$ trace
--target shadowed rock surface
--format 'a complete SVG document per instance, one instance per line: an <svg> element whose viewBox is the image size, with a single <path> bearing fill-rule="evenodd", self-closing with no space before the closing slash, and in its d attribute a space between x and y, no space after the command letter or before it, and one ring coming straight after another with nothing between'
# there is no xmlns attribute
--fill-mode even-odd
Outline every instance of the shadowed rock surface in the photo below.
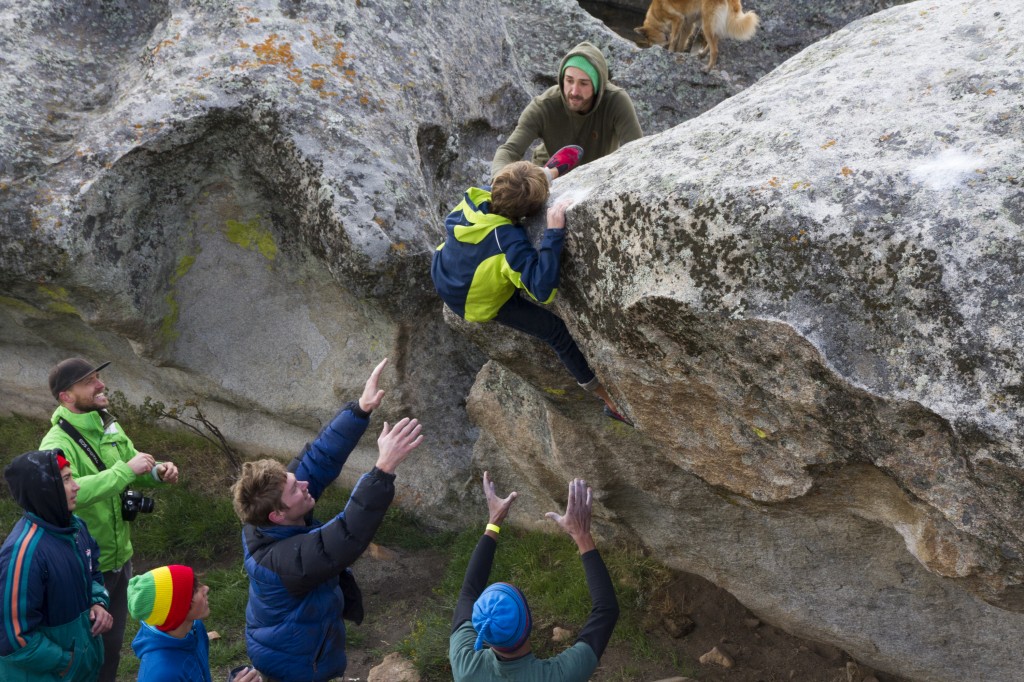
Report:
<svg viewBox="0 0 1024 682"><path fill-rule="evenodd" d="M422 417L430 440L402 470L404 499L444 524L478 501L463 485L485 468L522 495L516 520L527 524L563 502L565 479L582 474L598 489L601 534L635 539L673 567L699 574L728 589L759 616L794 633L834 644L875 667L921 680L1015 680L1022 661L1022 441L1022 147L1024 8L1008 0L982 6L949 0L905 5L863 19L798 54L748 90L739 75L703 74L695 58L631 46L570 2L363 2L357 3L41 3L0 5L6 69L0 71L0 328L0 408L39 415L53 408L44 380L50 365L71 353L116 361L105 377L136 400L204 397L204 410L240 445L278 454L292 453L346 400L354 398L378 358L391 357L381 418ZM485 179L491 155L531 96L553 82L553 69L566 49L585 38L607 50L615 80L633 94L647 137L558 181L556 195L574 197L558 310L638 430L607 420L543 347L488 325L471 326L441 315L426 266L441 234L439 217L467 184ZM348 467L350 478L373 463L371 437ZM742 64L742 45L732 43L723 66Z"/></svg>

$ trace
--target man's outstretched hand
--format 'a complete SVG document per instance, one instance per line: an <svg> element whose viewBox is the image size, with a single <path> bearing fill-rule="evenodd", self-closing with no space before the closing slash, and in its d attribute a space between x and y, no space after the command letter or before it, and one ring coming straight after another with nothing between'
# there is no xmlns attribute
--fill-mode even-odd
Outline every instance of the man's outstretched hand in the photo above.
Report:
<svg viewBox="0 0 1024 682"><path fill-rule="evenodd" d="M513 491L506 498L501 498L497 496L495 483L490 479L489 473L485 471L483 475L483 489L488 508L489 516L489 523L496 525L500 527L507 516L514 501L517 497L519 493Z"/></svg>
<svg viewBox="0 0 1024 682"><path fill-rule="evenodd" d="M583 479L574 479L569 482L567 506L565 514L560 516L557 512L548 512L545 516L553 521L575 541L581 554L594 549L595 545L590 530L592 511L592 491Z"/></svg>
<svg viewBox="0 0 1024 682"><path fill-rule="evenodd" d="M378 439L379 456L376 464L377 468L386 473L393 474L399 464L403 462L411 451L420 445L423 439L421 433L421 425L416 419L404 418L391 427L385 420L382 431ZM375 372L383 367L381 363Z"/></svg>
<svg viewBox="0 0 1024 682"><path fill-rule="evenodd" d="M359 400L359 407L365 412L370 412L381 404L384 394L383 390L378 389L378 383L380 375L388 361L386 357L375 368L366 382L363 392Z"/></svg>

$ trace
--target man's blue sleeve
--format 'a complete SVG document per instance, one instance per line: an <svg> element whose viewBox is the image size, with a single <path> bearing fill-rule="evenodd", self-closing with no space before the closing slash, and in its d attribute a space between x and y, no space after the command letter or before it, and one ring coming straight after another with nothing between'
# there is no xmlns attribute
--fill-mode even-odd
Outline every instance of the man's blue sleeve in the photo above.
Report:
<svg viewBox="0 0 1024 682"><path fill-rule="evenodd" d="M288 467L295 475L296 479L308 482L310 495L317 500L323 492L339 475L350 454L356 446L369 424L369 414L360 409L357 402L352 401L344 406L313 442L307 444L300 456Z"/></svg>

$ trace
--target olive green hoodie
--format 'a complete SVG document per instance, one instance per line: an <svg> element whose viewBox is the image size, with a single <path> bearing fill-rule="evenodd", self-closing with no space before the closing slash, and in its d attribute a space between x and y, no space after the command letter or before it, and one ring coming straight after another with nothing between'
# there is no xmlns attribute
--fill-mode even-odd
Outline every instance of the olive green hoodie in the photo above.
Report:
<svg viewBox="0 0 1024 682"><path fill-rule="evenodd" d="M533 99L522 113L515 129L504 144L496 151L491 168L492 177L505 166L521 159L534 139L541 138L543 142L533 153L533 163L543 164L551 153L567 145L578 145L584 149L583 163L600 158L617 150L621 145L643 136L631 99L625 91L610 82L607 62L599 49L588 41L576 45L561 61L558 69L559 83ZM570 111L561 86L561 77L566 60L575 55L581 55L593 65L600 77L594 103L589 112L582 114Z"/></svg>

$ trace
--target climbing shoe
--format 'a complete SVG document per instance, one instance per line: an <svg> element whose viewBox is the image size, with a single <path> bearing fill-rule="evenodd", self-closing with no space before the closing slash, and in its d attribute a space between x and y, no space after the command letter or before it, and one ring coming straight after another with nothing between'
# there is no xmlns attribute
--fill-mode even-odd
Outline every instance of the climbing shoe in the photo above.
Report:
<svg viewBox="0 0 1024 682"><path fill-rule="evenodd" d="M605 405L603 409L603 414L608 417L623 423L631 427L636 427L629 419Z"/></svg>
<svg viewBox="0 0 1024 682"><path fill-rule="evenodd" d="M557 169L559 177L563 176L577 166L578 166L583 157L584 151L581 147L574 145L570 145L561 148L551 156L545 165L548 168Z"/></svg>

